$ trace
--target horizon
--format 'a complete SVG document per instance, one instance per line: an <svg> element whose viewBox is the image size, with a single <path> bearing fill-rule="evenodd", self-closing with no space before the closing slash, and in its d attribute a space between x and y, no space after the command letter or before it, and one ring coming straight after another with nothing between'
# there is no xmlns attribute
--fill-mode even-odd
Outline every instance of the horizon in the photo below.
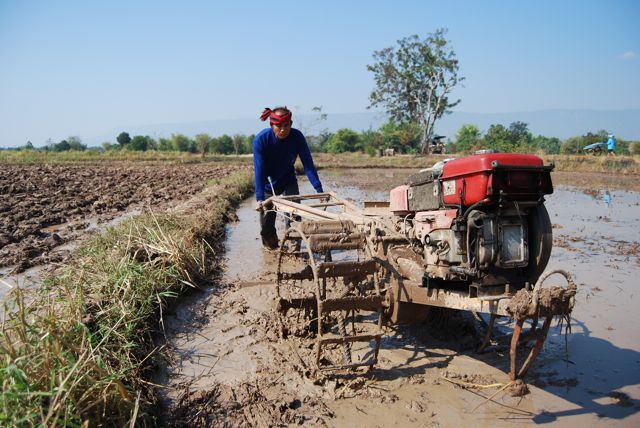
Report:
<svg viewBox="0 0 640 428"><path fill-rule="evenodd" d="M483 4L466 0L452 5L429 1L401 1L391 4L359 0L345 4L330 0L319 5L282 1L276 9L252 0L230 5L188 1L177 4L150 1L89 4L75 0L59 4L37 1L26 3L0 3L0 115L3 130L0 146L43 145L48 138L57 141L76 134L89 141L116 129L257 118L265 105L288 104L300 117L320 105L328 116L365 113L374 82L365 65L373 63L372 52L395 45L399 39L416 33L422 38L439 28L448 28L447 37L460 63L460 75L467 78L451 97L462 101L453 114L499 115L554 110L626 111L640 109L640 30L634 21L640 13L640 2L623 0L607 3L595 0L556 2L546 0L528 4L500 1Z"/></svg>
<svg viewBox="0 0 640 428"><path fill-rule="evenodd" d="M633 126L626 126L625 119L617 120L621 114L630 120L626 123L632 123L631 117L640 117L640 109L620 110L602 110L588 109L582 110L560 109L552 109L524 112L502 113L484 113L454 112L439 119L436 134L443 135L455 142L455 134L463 124L471 124L477 126L483 135L491 125L502 125L508 128L511 123L518 121L524 122L533 136L556 137L563 141L569 138L582 136L604 130L608 133L614 132L617 138L626 141L640 141L640 123L634 122ZM192 139L196 134L207 134L215 138L225 135L247 135L255 134L267 126L257 118L245 117L246 118L223 119L175 123L163 123L143 125L126 128L117 128L98 136L69 135L63 139L70 137L79 137L82 143L91 148L98 148L104 143L116 143L116 138L119 133L126 132L131 136L148 136L156 140L163 138L170 138L172 134L183 134ZM338 129L347 128L357 132L362 132L372 129L378 129L388 118L383 112L366 111L353 113L331 113L326 121L317 122L317 115L307 113L299 115L294 112L294 128L299 128L308 136L315 136L324 131L335 133ZM546 120L542 126L536 114L545 118L552 116L553 120ZM46 141L39 144L31 142L35 148L43 148L47 145ZM16 147L0 146L0 149L11 149ZM623 130L615 133L614 129ZM60 141L52 140L54 144ZM595 125L589 127L584 124Z"/></svg>

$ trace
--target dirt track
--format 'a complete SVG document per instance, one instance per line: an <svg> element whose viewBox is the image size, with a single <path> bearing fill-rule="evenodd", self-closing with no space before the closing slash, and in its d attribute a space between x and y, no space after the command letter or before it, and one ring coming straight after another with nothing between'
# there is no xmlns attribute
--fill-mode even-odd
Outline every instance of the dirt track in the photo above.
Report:
<svg viewBox="0 0 640 428"><path fill-rule="evenodd" d="M62 252L51 252L54 248L81 235L84 230L93 228L97 224L122 216L127 211L146 208L160 208L188 198L201 190L207 181L227 175L240 167L210 163L194 164L109 162L104 164L82 165L56 164L52 165L0 165L0 268L14 265L14 271L19 272L33 266L58 261L62 256Z"/></svg>

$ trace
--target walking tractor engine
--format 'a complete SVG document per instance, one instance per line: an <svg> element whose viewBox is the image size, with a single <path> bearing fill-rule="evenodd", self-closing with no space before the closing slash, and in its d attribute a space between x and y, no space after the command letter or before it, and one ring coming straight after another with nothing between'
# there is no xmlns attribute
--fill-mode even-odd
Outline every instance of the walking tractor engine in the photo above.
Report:
<svg viewBox="0 0 640 428"><path fill-rule="evenodd" d="M539 157L526 154L480 153L472 156L445 160L410 176L406 183L391 190L389 201L365 203L364 210L330 192L304 195L274 196L265 201L263 208L287 217L291 222L280 243L277 266L277 312L283 338L300 337L315 340L315 346L301 345L298 351L303 366L313 370L341 370L377 364L385 325L426 321L434 307L488 314L490 318L481 351L489 344L496 316L509 316L515 320L510 352L510 380L514 382L522 378L541 349L554 316L569 318L574 304L576 287L570 275L562 269L543 273L550 258L552 243L551 223L543 199L554 192L551 177L552 165L545 166ZM536 341L521 367L517 369L517 348L524 322L532 319L530 332L521 339ZM564 284L541 287L552 274L563 276ZM539 317L545 319L542 328L537 327Z"/></svg>
<svg viewBox="0 0 640 428"><path fill-rule="evenodd" d="M519 154L488 153L442 162L411 176L406 184L391 190L390 209L397 218L397 230L404 234L415 252L420 256L425 270L423 280L425 287L438 280L468 282L482 295L492 286L509 284L517 289L526 283L534 284L547 264L551 251L551 226L548 214L544 206L544 196L553 192L550 174L554 165L545 166L538 156Z"/></svg>

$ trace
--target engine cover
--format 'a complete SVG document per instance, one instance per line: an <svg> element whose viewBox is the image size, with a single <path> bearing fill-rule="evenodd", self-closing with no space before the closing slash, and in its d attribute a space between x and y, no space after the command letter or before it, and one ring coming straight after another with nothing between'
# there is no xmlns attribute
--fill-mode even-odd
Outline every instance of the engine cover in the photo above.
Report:
<svg viewBox="0 0 640 428"><path fill-rule="evenodd" d="M512 200L538 200L542 194L551 194L553 190L550 173L554 166L544 166L542 159L535 155L506 153L487 153L456 159L444 164L441 180L443 198L444 204L451 204L469 206L490 196L505 194Z"/></svg>

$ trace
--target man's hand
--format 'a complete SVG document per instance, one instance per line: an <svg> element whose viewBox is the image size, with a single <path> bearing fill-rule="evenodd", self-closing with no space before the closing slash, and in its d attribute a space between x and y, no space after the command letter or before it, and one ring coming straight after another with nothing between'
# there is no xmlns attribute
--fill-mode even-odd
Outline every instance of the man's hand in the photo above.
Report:
<svg viewBox="0 0 640 428"><path fill-rule="evenodd" d="M257 201L254 206L255 210L258 211L262 211L263 209L263 201Z"/></svg>

